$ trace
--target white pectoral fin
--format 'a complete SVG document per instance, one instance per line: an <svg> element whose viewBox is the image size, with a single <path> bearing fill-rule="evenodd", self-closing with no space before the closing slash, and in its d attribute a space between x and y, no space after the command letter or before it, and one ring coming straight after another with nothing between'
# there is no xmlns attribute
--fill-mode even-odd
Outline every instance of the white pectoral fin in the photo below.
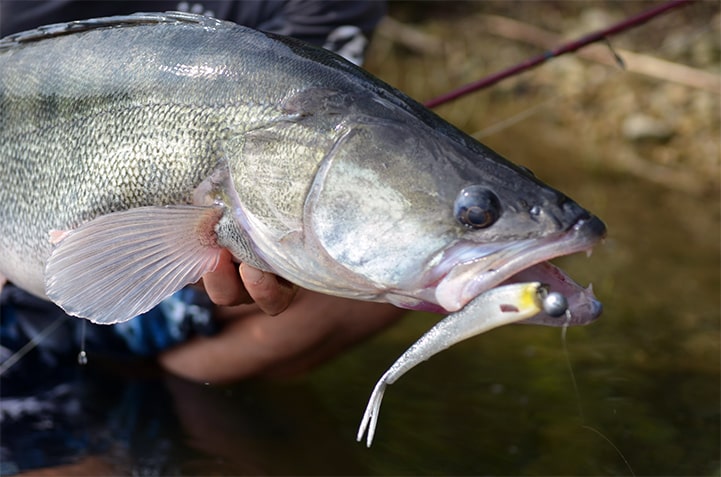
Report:
<svg viewBox="0 0 721 477"><path fill-rule="evenodd" d="M45 284L48 297L71 315L86 318L95 323L110 324L126 321L152 308L164 299L188 284L196 282L205 274L216 269L221 250L216 241L214 227L224 212L220 207L177 206L155 207L150 206L132 209L101 216L63 235L52 252L45 269Z"/></svg>

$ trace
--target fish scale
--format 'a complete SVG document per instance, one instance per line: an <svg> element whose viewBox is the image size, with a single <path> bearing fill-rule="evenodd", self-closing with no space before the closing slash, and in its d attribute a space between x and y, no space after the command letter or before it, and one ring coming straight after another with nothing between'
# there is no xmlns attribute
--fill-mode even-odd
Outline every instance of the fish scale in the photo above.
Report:
<svg viewBox="0 0 721 477"><path fill-rule="evenodd" d="M402 93L333 53L287 38L196 15L172 12L103 18L43 27L0 39L0 274L37 296L50 299L70 313L102 324L129 320L215 268L222 248L228 249L236 259L277 274L302 287L334 295L396 304L406 308L453 313L484 292L524 272L524 281L545 283L569 299L569 308L578 324L593 320L601 310L592 294L546 262L550 258L590 249L606 232L602 222L571 200L453 126ZM540 314L531 320L554 325L554 318Z"/></svg>

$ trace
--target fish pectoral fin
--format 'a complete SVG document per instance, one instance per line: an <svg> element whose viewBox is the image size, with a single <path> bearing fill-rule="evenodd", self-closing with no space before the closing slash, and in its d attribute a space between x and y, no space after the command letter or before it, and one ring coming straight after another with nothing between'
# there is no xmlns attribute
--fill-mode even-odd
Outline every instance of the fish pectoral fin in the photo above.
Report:
<svg viewBox="0 0 721 477"><path fill-rule="evenodd" d="M152 308L164 299L188 284L196 282L205 274L215 269L222 249L217 243L214 227L224 213L221 207L176 206L156 207L152 206L131 209L100 216L63 235L52 252L45 269L45 283L47 296L70 315L86 318L95 323L108 324L126 321Z"/></svg>

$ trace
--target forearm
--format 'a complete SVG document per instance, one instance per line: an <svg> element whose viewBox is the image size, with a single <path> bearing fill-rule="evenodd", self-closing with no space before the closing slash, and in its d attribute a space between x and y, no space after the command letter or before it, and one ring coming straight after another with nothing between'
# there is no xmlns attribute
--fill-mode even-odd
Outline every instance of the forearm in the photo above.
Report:
<svg viewBox="0 0 721 477"><path fill-rule="evenodd" d="M222 332L212 337L196 337L191 341L162 353L159 358L161 365L170 372L195 381L226 382L256 376L276 377L294 375L305 371L333 357L351 345L385 328L398 320L405 311L390 305L356 301L300 290L293 303L292 307L275 317L265 315L253 305L216 308L216 317L222 324Z"/></svg>

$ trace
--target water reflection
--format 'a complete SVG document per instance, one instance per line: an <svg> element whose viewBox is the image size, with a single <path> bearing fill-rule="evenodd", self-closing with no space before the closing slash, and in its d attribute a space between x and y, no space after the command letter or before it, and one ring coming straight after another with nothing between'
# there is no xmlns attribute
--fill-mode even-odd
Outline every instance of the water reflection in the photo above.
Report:
<svg viewBox="0 0 721 477"><path fill-rule="evenodd" d="M568 329L566 352L559 330L532 326L508 326L459 345L416 368L389 389L384 401L376 439L370 450L355 442L355 432L372 385L387 366L438 318L415 313L385 333L303 379L289 382L251 383L225 388L195 385L170 378L136 363L108 365L93 357L85 370L71 360L50 371L45 362L35 366L30 354L11 375L21 380L22 387L2 382L2 475L39 467L55 467L56 475L134 475L354 474L630 475L629 464L637 475L712 475L719 471L719 250L718 206L704 197L694 197L610 173L591 175L583 167L568 165L554 183L608 221L610 239L588 259L582 256L567 257L560 265L583 283L592 281L605 306L604 317L589 327ZM538 175L550 175L556 150L534 148ZM26 396L24 409L12 396Z"/></svg>

